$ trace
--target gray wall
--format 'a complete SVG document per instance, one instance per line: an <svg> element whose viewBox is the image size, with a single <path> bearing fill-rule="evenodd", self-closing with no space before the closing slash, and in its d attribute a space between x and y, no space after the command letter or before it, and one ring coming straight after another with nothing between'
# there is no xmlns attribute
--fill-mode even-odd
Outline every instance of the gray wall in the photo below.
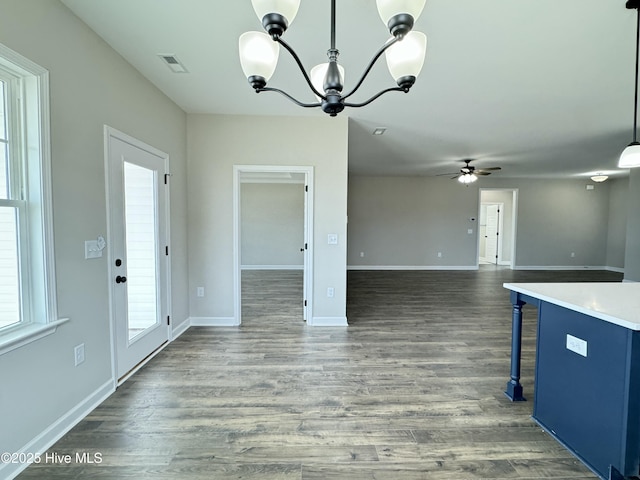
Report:
<svg viewBox="0 0 640 480"><path fill-rule="evenodd" d="M625 265L626 238L628 214L629 177L607 181L610 193L609 196L609 212L608 217L606 266L618 269L623 269Z"/></svg>
<svg viewBox="0 0 640 480"><path fill-rule="evenodd" d="M303 254L300 250L304 244L304 185L292 183L241 183L241 263L244 268L303 268Z"/></svg>
<svg viewBox="0 0 640 480"><path fill-rule="evenodd" d="M313 317L346 319L346 223L347 201L347 153L348 125L346 117L278 117L277 121L265 116L194 115L188 115L189 203L189 243L190 307L191 317L227 320L234 317L233 212L233 165L285 165L314 167L314 194L313 283ZM272 158L265 154L264 145L281 145ZM327 245L327 236L331 233L338 234L339 245ZM195 295L197 286L205 287L206 296L200 299ZM335 296L327 299L326 292L328 287L335 288ZM246 141L247 132L251 132L251 142Z"/></svg>
<svg viewBox="0 0 640 480"><path fill-rule="evenodd" d="M606 266L608 217L609 209L609 186L605 183L594 186L594 190L586 190L587 181L581 180L538 180L518 181L518 216L516 250L516 266L524 268L530 266L567 266L571 267L590 266ZM575 252L575 257L571 257L571 252Z"/></svg>
<svg viewBox="0 0 640 480"><path fill-rule="evenodd" d="M476 265L477 239L475 232L478 222L468 220L479 216L478 190L440 179L417 177L373 177L351 176L349 180L349 234L348 265L358 267L366 266L393 267L445 266L462 267ZM471 227L473 234L466 233ZM437 256L438 252L442 252L442 257Z"/></svg>
<svg viewBox="0 0 640 480"><path fill-rule="evenodd" d="M0 451L16 452L83 401L112 380L108 293L107 258L84 260L84 241L106 234L106 212L103 125L107 124L168 153L171 158L171 202L173 317L178 322L188 319L186 244L186 115L127 63L57 0L1 0L0 42L49 70L50 74L53 216L59 317L69 317L70 321L58 328L54 334L0 356L1 387L0 393ZM74 368L73 347L85 343L86 362Z"/></svg>
<svg viewBox="0 0 640 480"><path fill-rule="evenodd" d="M632 169L629 179L629 188L627 200L628 200L627 208L628 218L626 236L625 267L625 274L624 279L628 281L640 281L640 184L640 169Z"/></svg>
<svg viewBox="0 0 640 480"><path fill-rule="evenodd" d="M485 178L468 187L446 179L437 178L379 177L351 176L349 183L349 234L348 265L355 268L399 266L421 268L454 267L475 268L477 244L476 224L469 222L469 217L477 217L479 210L479 188L513 188L518 190L518 213L515 268L605 266L608 258L614 259L621 255L621 246L617 244L608 246L607 239L621 236L623 227L619 219L609 226L609 183L599 184L592 190L586 190L585 179L569 180L539 179L528 180ZM624 179L616 188L616 195L624 195ZM473 235L467 235L467 228L473 228ZM443 258L436 257L438 251L443 251Z"/></svg>

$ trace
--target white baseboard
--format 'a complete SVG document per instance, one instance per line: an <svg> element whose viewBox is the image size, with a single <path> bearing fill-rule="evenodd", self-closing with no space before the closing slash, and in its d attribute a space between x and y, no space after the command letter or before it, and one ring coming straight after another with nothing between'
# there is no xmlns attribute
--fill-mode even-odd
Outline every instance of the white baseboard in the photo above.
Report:
<svg viewBox="0 0 640 480"><path fill-rule="evenodd" d="M219 327L238 326L235 317L190 317L189 322L191 326L210 326Z"/></svg>
<svg viewBox="0 0 640 480"><path fill-rule="evenodd" d="M623 274L625 273L625 269L622 267L623 268L617 267L612 267L608 266L603 268L605 269L605 270Z"/></svg>
<svg viewBox="0 0 640 480"><path fill-rule="evenodd" d="M27 458L32 454L42 455L52 446L82 420L93 410L111 395L115 391L113 379L110 379L78 404L53 423L42 432L23 447L17 453L24 453ZM0 463L0 478L5 478L10 480L16 477L30 465L28 464Z"/></svg>
<svg viewBox="0 0 640 480"><path fill-rule="evenodd" d="M400 266L386 265L348 265L347 270L394 271L412 271L435 270L479 270L477 265L453 266L437 266L433 265L425 266L410 266L404 265Z"/></svg>
<svg viewBox="0 0 640 480"><path fill-rule="evenodd" d="M172 330L171 331L171 337L170 341L172 341L176 339L185 332L186 332L190 325L191 325L190 320L189 318L188 318L178 325L174 326Z"/></svg>
<svg viewBox="0 0 640 480"><path fill-rule="evenodd" d="M302 271L304 269L303 265L242 265L240 270L298 270Z"/></svg>
<svg viewBox="0 0 640 480"><path fill-rule="evenodd" d="M581 266L577 265L571 266L527 266L517 265L512 269L517 270L537 270L560 271L569 271L592 270L607 270L609 267L601 266Z"/></svg>
<svg viewBox="0 0 640 480"><path fill-rule="evenodd" d="M312 322L309 322L309 325L315 327L344 327L348 326L347 318L346 317L313 317Z"/></svg>

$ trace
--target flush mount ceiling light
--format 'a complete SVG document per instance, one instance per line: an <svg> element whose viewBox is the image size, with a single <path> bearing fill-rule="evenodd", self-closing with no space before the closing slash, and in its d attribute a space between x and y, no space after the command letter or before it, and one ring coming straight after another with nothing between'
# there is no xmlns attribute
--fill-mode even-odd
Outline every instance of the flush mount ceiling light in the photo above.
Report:
<svg viewBox="0 0 640 480"><path fill-rule="evenodd" d="M638 76L639 64L638 64L640 45L640 0L628 0L626 3L626 9L637 9L636 46L635 82L634 116L633 140L625 149L622 153L619 160L618 167L623 168L629 168L640 167L640 144L637 140L637 124L638 102Z"/></svg>
<svg viewBox="0 0 640 480"><path fill-rule="evenodd" d="M253 7L266 32L247 32L240 36L239 47L241 66L250 84L257 93L270 91L280 93L299 106L307 108L319 107L331 116L335 116L347 107L361 107L367 105L382 95L392 91L408 92L413 85L423 66L427 41L426 36L422 33L412 30L414 23L423 10L426 0L376 0L379 13L392 36L375 54L355 86L350 92L343 94L344 82L344 68L337 63L339 53L335 40L336 0L331 0L330 48L327 53L330 62L318 65L308 74L294 50L281 37L295 18L300 4L300 0L252 0ZM302 103L283 90L266 86L274 72L278 61L280 44L289 52L297 64L307 84L318 100L314 103ZM377 61L385 53L388 69L398 86L385 89L360 104L345 101L358 90Z"/></svg>
<svg viewBox="0 0 640 480"><path fill-rule="evenodd" d="M590 177L592 181L597 183L601 183L607 180L609 177L606 175L600 174L598 174Z"/></svg>

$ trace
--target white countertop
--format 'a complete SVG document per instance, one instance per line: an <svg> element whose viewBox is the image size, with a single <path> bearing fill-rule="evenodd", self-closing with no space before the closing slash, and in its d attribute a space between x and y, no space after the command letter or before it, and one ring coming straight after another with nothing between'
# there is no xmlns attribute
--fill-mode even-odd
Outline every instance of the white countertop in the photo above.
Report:
<svg viewBox="0 0 640 480"><path fill-rule="evenodd" d="M508 283L502 284L505 288L560 306L636 331L640 331L640 283L629 282L625 283L610 282L606 283L587 283Z"/></svg>

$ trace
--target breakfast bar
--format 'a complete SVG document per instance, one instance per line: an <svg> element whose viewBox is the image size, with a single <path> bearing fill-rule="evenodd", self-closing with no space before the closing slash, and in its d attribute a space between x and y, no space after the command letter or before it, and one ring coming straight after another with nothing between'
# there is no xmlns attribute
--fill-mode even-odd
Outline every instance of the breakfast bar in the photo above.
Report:
<svg viewBox="0 0 640 480"><path fill-rule="evenodd" d="M534 388L533 420L562 444L602 479L621 480L639 474L640 460L640 283L507 283L503 286L511 291L512 315L512 344L511 375L505 393L513 402L525 400L520 379L522 308L526 303L538 308L538 318Z"/></svg>

